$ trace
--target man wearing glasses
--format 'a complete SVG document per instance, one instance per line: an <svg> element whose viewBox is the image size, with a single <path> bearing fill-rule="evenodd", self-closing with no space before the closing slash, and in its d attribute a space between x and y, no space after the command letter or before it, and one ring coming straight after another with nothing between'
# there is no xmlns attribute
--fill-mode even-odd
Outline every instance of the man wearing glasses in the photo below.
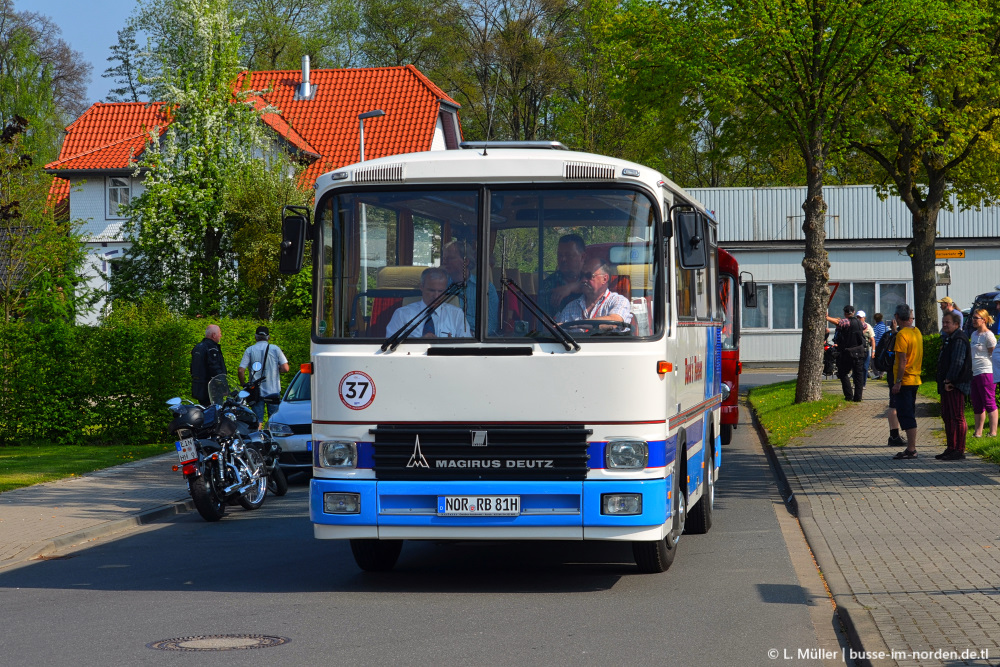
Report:
<svg viewBox="0 0 1000 667"><path fill-rule="evenodd" d="M560 313L557 319L561 323L579 320L604 320L628 324L632 321L631 304L627 298L608 289L611 273L611 266L599 258L593 258L586 261L581 276L581 285L582 295L568 304Z"/></svg>

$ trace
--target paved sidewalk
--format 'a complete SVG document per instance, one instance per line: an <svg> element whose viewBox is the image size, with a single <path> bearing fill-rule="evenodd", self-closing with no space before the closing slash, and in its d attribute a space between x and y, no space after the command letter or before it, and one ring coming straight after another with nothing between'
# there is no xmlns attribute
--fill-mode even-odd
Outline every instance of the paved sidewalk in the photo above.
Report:
<svg viewBox="0 0 1000 667"><path fill-rule="evenodd" d="M888 427L885 415L889 390L884 381L869 380L862 403L850 404L833 415L827 424L775 451L795 496L803 529L839 606L844 607L867 652L892 651L897 665L999 665L1000 659L1000 471L997 466L971 455L964 461L943 462L933 458L945 448L941 418L928 416L933 402L918 395L918 459L892 460L899 448L887 447ZM839 381L824 388L840 393ZM873 664L895 664L891 660L873 660Z"/></svg>
<svg viewBox="0 0 1000 667"><path fill-rule="evenodd" d="M0 568L22 563L43 553L143 524L161 517L190 509L190 498L182 475L170 469L176 461L176 453L163 455L75 477L0 493Z"/></svg>

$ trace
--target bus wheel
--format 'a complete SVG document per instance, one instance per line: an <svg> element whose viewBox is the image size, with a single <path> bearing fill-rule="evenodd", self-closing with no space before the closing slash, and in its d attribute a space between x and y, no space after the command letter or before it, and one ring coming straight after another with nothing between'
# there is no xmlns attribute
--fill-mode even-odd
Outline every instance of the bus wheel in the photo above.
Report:
<svg viewBox="0 0 1000 667"><path fill-rule="evenodd" d="M714 450L706 450L706 471L703 492L701 498L691 510L689 519L687 523L687 534L706 534L712 526L713 519L714 497L715 488L714 483Z"/></svg>
<svg viewBox="0 0 1000 667"><path fill-rule="evenodd" d="M402 546L402 540L355 539L351 539L350 544L352 553L357 564L362 570L375 572L391 570L397 562Z"/></svg>
<svg viewBox="0 0 1000 667"><path fill-rule="evenodd" d="M730 424L723 424L721 431L721 444L725 446L730 444L732 437L733 426Z"/></svg>
<svg viewBox="0 0 1000 667"><path fill-rule="evenodd" d="M675 557L680 537L684 530L687 511L686 493L682 491L676 481L679 475L675 473L672 514L672 529L663 540L655 541L633 541L633 556L640 572L645 574L660 573L665 572L671 565Z"/></svg>

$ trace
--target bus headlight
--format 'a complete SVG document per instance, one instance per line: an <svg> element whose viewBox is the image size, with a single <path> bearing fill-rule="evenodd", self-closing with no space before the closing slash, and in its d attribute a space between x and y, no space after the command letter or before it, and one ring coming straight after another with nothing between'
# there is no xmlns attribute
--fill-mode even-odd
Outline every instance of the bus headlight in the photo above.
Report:
<svg viewBox="0 0 1000 667"><path fill-rule="evenodd" d="M346 493L328 492L324 494L324 513L337 514L356 514L360 513L360 494L354 493Z"/></svg>
<svg viewBox="0 0 1000 667"><path fill-rule="evenodd" d="M633 493L626 493L622 494L601 494L601 513L604 515L637 515L642 514L642 498L641 494Z"/></svg>
<svg viewBox="0 0 1000 667"><path fill-rule="evenodd" d="M648 461L648 445L646 441L620 439L622 440L609 440L605 449L605 467L611 469L640 470L646 468Z"/></svg>
<svg viewBox="0 0 1000 667"><path fill-rule="evenodd" d="M356 452L356 443L348 441L321 441L319 444L319 462L322 467L341 468L355 468L357 459Z"/></svg>
<svg viewBox="0 0 1000 667"><path fill-rule="evenodd" d="M731 393L731 385L727 382L722 382L722 386L721 390L722 392L723 401L728 400Z"/></svg>

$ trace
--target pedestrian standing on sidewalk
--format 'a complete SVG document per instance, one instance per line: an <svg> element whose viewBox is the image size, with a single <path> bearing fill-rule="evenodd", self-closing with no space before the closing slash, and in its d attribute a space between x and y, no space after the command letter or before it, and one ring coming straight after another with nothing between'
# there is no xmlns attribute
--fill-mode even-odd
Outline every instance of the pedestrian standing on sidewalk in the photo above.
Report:
<svg viewBox="0 0 1000 667"><path fill-rule="evenodd" d="M900 428L906 432L907 448L896 454L894 459L909 459L916 458L917 426L915 415L915 406L917 390L922 381L920 375L923 355L922 334L914 325L912 308L903 302L896 307L895 315L899 330L896 336L894 350L896 362L895 373L895 383L890 391L896 395L895 405Z"/></svg>
<svg viewBox="0 0 1000 667"><path fill-rule="evenodd" d="M886 415L889 425L890 432L887 444L890 447L901 447L907 444L905 439L900 436L900 426L897 414L896 405L897 395L891 391L895 382L894 377L894 370L891 366L886 373L886 377L889 389L889 403ZM898 325L894 315L890 321L888 329L882 335L896 335L898 331Z"/></svg>
<svg viewBox="0 0 1000 667"><path fill-rule="evenodd" d="M191 350L191 358L192 396L202 405L206 407L211 405L208 390L208 384L210 380L218 375L223 375L227 373L226 365L220 345L221 337L221 328L213 323L206 328L205 337Z"/></svg>
<svg viewBox="0 0 1000 667"><path fill-rule="evenodd" d="M863 334L865 339L866 349L866 355L864 361L864 370L862 386L866 386L870 367L876 344L873 328L865 320L866 315L864 311L857 311L857 317L863 327Z"/></svg>
<svg viewBox="0 0 1000 667"><path fill-rule="evenodd" d="M937 362L936 379L941 402L941 413L946 435L947 449L934 457L940 460L959 460L965 458L965 451L967 428L965 416L965 398L970 392L972 377L972 355L969 341L961 327L961 318L950 312L943 315L941 340L942 342Z"/></svg>
<svg viewBox="0 0 1000 667"><path fill-rule="evenodd" d="M991 358L996 346L996 338L989 328L993 323L993 319L985 309L977 309L969 316L973 330L971 337L973 375L971 396L975 421L974 437L979 438L983 436L983 429L988 416L990 437L996 437L998 432L998 412L995 397L995 386L993 380L993 367Z"/></svg>
<svg viewBox="0 0 1000 667"><path fill-rule="evenodd" d="M882 313L875 313L873 317L873 332L876 349L882 337L888 329L886 323L884 322ZM875 379L882 379L883 373L873 368L872 372ZM873 358L874 356L874 348L873 350Z"/></svg>
<svg viewBox="0 0 1000 667"><path fill-rule="evenodd" d="M855 308L851 305L845 305L843 309L844 318L838 319L827 316L827 320L837 325L837 334L835 338L838 347L837 366L837 374L841 381L845 400L858 402L862 400L864 372L865 346L864 328L861 322L855 315Z"/></svg>
<svg viewBox="0 0 1000 667"><path fill-rule="evenodd" d="M950 312L957 313L963 325L964 323L964 315L961 310L957 308L955 302L949 297L947 296L937 301L940 305L942 313L946 314Z"/></svg>

